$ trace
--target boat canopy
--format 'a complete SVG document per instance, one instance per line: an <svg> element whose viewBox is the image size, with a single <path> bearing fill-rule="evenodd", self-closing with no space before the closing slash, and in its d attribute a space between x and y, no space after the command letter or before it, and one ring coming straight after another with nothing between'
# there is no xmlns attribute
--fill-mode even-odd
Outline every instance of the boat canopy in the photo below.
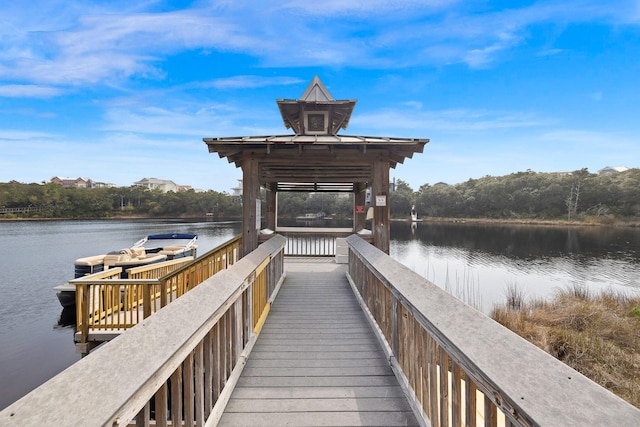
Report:
<svg viewBox="0 0 640 427"><path fill-rule="evenodd" d="M166 233L164 234L155 234L149 235L147 236L147 240L181 239L191 239L196 238L199 236L197 234L185 233Z"/></svg>
<svg viewBox="0 0 640 427"><path fill-rule="evenodd" d="M133 245L133 248L138 248L143 246L147 241L152 240L191 240L184 247L189 248L195 245L198 235L191 233L161 233L159 234L151 234L140 240Z"/></svg>

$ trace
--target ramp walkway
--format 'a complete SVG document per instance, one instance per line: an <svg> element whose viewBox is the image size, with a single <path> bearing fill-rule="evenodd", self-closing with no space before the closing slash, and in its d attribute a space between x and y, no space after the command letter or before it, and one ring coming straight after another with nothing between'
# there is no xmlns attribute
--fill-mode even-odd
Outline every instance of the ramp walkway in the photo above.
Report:
<svg viewBox="0 0 640 427"><path fill-rule="evenodd" d="M327 260L306 258L302 259L285 259L285 269L287 276L220 421L219 426L273 426L277 425L318 426L336 425L345 426L378 425L382 426L419 425L364 314L359 306L346 277L346 267Z"/></svg>

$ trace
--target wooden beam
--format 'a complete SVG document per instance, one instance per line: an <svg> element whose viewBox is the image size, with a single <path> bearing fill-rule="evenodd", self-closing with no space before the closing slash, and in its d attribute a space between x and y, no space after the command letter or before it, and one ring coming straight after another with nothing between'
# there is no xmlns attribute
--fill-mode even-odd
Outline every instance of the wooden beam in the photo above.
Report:
<svg viewBox="0 0 640 427"><path fill-rule="evenodd" d="M271 183L266 191L266 210L265 214L266 224L266 228L276 231L277 213L277 183Z"/></svg>
<svg viewBox="0 0 640 427"><path fill-rule="evenodd" d="M243 152L243 165L242 167L243 173L243 231L242 235L243 251L242 256L245 256L258 247L258 233L260 226L260 218L257 216L260 211L259 205L260 201L260 183L258 177L258 162L253 157L253 152Z"/></svg>
<svg viewBox="0 0 640 427"><path fill-rule="evenodd" d="M354 229L356 233L366 227L366 210L361 213L355 212L355 207L360 206L365 207L366 199L366 186L362 185L357 187L354 192Z"/></svg>
<svg viewBox="0 0 640 427"><path fill-rule="evenodd" d="M390 166L388 160L379 160L374 162L373 167L372 200L372 205L374 208L373 229L374 245L382 251L388 254L390 245L390 226L389 222L390 218L389 197L389 172Z"/></svg>

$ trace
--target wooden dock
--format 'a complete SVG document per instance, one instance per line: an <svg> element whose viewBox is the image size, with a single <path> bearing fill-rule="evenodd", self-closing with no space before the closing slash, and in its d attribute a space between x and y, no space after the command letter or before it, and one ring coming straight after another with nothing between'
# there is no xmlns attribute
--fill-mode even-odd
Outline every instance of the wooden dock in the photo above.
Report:
<svg viewBox="0 0 640 427"><path fill-rule="evenodd" d="M305 426L336 425L346 426L377 425L391 426L402 425L419 425L373 331L353 294L346 277L346 267L327 259L285 260L285 269L287 276L220 421L221 426L247 425L256 426L287 425Z"/></svg>
<svg viewBox="0 0 640 427"><path fill-rule="evenodd" d="M638 426L639 410L556 359L450 295L356 235L347 238L349 265L335 264L331 258L284 258L285 236L276 235L229 267L219 271L113 340L0 412L0 426L41 426L45 418L48 425L163 426L384 425L527 427L534 425L582 426L587 425Z"/></svg>

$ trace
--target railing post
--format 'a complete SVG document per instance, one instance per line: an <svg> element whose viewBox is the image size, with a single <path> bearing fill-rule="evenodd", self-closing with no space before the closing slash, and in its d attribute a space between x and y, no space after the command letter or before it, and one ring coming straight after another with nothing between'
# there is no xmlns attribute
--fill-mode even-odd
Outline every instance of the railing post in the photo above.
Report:
<svg viewBox="0 0 640 427"><path fill-rule="evenodd" d="M391 318L392 324L392 341L391 346L394 357L398 358L399 344L399 334L398 327L399 329L398 312L399 309L398 304L398 300L392 294L392 309L391 313L392 319Z"/></svg>
<svg viewBox="0 0 640 427"><path fill-rule="evenodd" d="M90 292L88 284L81 284L80 286L76 285L76 289L81 291L80 298L81 316L80 318L81 326L80 330L81 334L81 338L80 343L84 346L86 346L88 339L89 328L90 298ZM84 349L83 347L82 352L87 352L85 347Z"/></svg>
<svg viewBox="0 0 640 427"><path fill-rule="evenodd" d="M254 323L254 311L253 309L254 305L253 301L254 297L254 286L252 285L247 288L246 293L246 300L244 310L244 326L245 340L247 342L253 331Z"/></svg>
<svg viewBox="0 0 640 427"><path fill-rule="evenodd" d="M156 293L154 291L156 285L151 284L147 284L142 287L143 299L143 318L146 318L150 316L152 312L151 307L152 293Z"/></svg>

